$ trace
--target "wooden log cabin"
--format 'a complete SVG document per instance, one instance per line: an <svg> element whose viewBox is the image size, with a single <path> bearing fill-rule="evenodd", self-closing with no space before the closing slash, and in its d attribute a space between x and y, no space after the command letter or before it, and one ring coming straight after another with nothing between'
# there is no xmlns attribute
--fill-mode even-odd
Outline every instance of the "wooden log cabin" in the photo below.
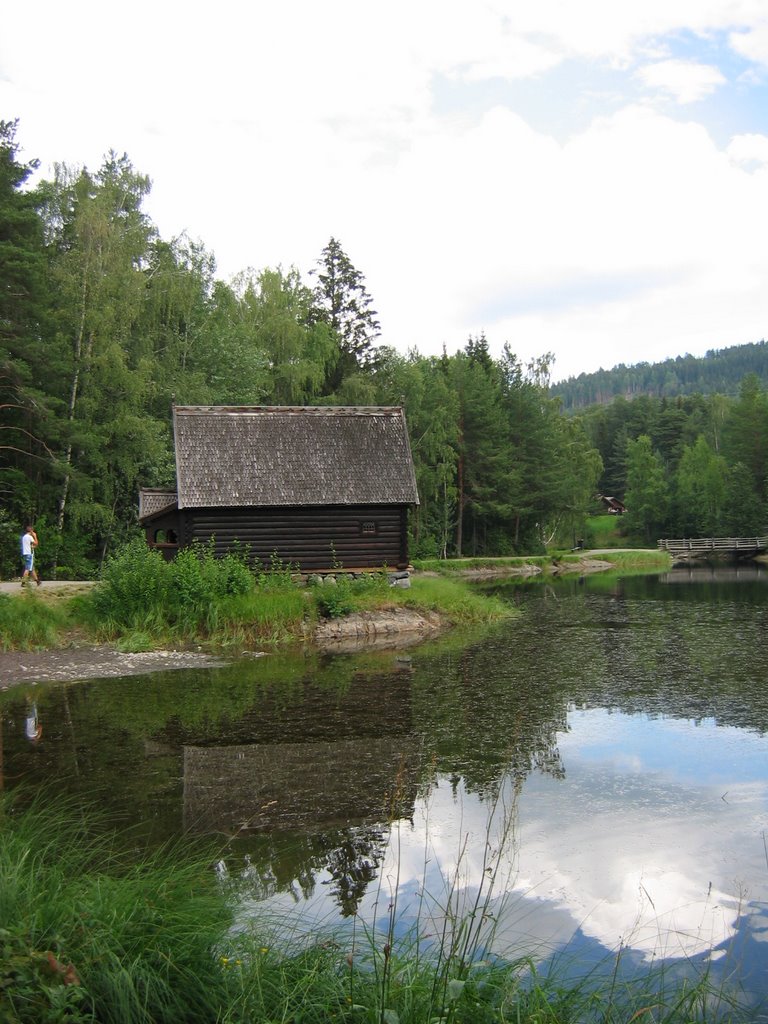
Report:
<svg viewBox="0 0 768 1024"><path fill-rule="evenodd" d="M246 550L252 563L267 567L275 557L303 572L408 567L407 526L408 509L419 501L403 409L396 407L228 407L174 406L173 415L177 489L141 489L138 515L148 543L169 558L192 543L213 544L217 556L238 547Z"/></svg>

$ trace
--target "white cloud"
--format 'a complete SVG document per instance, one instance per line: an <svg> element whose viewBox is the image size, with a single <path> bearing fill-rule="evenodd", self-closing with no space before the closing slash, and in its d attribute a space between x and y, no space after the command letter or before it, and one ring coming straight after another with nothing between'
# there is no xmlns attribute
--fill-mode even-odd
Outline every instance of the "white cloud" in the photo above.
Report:
<svg viewBox="0 0 768 1024"><path fill-rule="evenodd" d="M763 167L768 166L768 135L753 133L748 133L734 136L728 146L727 153L732 162L743 167Z"/></svg>
<svg viewBox="0 0 768 1024"><path fill-rule="evenodd" d="M646 0L641 4L618 3L614 0L584 0L577 4L554 0L533 0L512 6L503 0L494 0L490 5L500 18L508 17L509 23L516 31L545 37L552 47L568 55L592 58L608 58L616 66L629 66L636 58L638 48L645 49L650 41L661 36L670 36L683 32L704 36L719 31L737 30L743 32L756 30L768 21L763 0Z"/></svg>
<svg viewBox="0 0 768 1024"><path fill-rule="evenodd" d="M507 339L521 357L558 349L557 372L566 374L623 361L657 358L757 339L765 333L761 286L768 264L760 239L768 227L768 212L760 199L762 183L732 165L699 125L672 120L644 107L633 107L598 121L563 145L535 131L508 110L493 110L479 123L417 140L399 163L390 195L381 203L373 231L384 253L405 238L428 239L431 255L418 244L400 251L396 268L380 267L380 280L399 293L396 316L387 318L388 337L394 344L463 344L468 333L484 329L499 345ZM540 295L539 309L520 310L518 299Z"/></svg>
<svg viewBox="0 0 768 1024"><path fill-rule="evenodd" d="M556 375L756 340L766 334L762 286L768 266L758 243L768 228L760 174L762 126L737 134L726 153L702 124L680 122L616 97L623 79L614 80L607 114L572 126L565 141L552 138L502 90L495 107L471 104L490 79L514 85L529 77L542 110L581 98L554 94L546 73L566 61L576 84L577 68L622 67L628 97L640 61L645 82L686 103L726 84L710 58L674 60L669 55L676 36L731 32L731 44L760 61L765 20L762 0L651 0L631 6L610 0L463 3L458 0L399 0L380 6L349 0L262 5L223 0L214 10L200 2L152 4L137 0L129 16L108 5L76 0L66 5L44 1L7 10L0 47L0 102L6 117L21 116L19 138L26 156L39 156L46 174L55 160L97 166L107 148L123 149L154 184L147 208L166 237L186 229L215 251L222 274L282 263L308 270L332 233L367 277L388 344L429 353L463 346L469 333L484 329L496 350L507 340L523 358L556 349ZM435 112L435 82L449 82L455 93L449 117Z"/></svg>
<svg viewBox="0 0 768 1024"><path fill-rule="evenodd" d="M566 944L578 930L611 951L621 944L647 957L696 957L733 937L739 918L752 912L746 897L758 907L765 894L761 830L764 826L765 783L729 785L729 802L722 801L720 789L692 783L682 790L672 773L637 775L632 758L622 765L609 758L595 769L572 756L581 739L569 733L570 753L565 781L532 775L517 798L508 784L507 818L501 810L489 828L490 805L459 786L456 793L446 780L416 804L411 822L395 824L379 874L380 882L368 889L360 909L361 920L385 919L390 906L396 909L399 933L420 914L420 931L440 932L448 899L457 916L470 912L479 887L487 887L493 874L494 951L504 956L527 955ZM309 906L302 906L301 918L327 918L327 895L319 884ZM278 897L269 907L286 905L286 897Z"/></svg>
<svg viewBox="0 0 768 1024"><path fill-rule="evenodd" d="M768 17L763 10L763 15L754 26L742 31L736 31L730 34L730 44L734 50L742 56L763 66L768 68Z"/></svg>
<svg viewBox="0 0 768 1024"><path fill-rule="evenodd" d="M641 67L636 74L648 88L660 90L674 98L678 103L686 104L698 101L711 94L719 86L725 84L726 80L717 67L685 60L668 59Z"/></svg>

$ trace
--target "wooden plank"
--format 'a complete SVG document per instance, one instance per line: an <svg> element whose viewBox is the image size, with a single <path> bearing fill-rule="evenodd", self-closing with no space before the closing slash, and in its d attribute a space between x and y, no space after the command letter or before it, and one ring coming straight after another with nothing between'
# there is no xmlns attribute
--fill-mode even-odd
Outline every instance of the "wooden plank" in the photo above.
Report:
<svg viewBox="0 0 768 1024"><path fill-rule="evenodd" d="M408 511L397 506L348 506L350 507L243 509L237 508L189 510L190 538L205 544L213 541L216 554L224 554L236 542L247 549L253 562L268 565L275 552L283 562L299 566L304 571L332 569L336 564L374 568L387 565L393 568L404 568L407 564L407 541L404 535ZM363 533L363 523L375 523L376 533Z"/></svg>
<svg viewBox="0 0 768 1024"><path fill-rule="evenodd" d="M659 549L664 550L677 557L702 555L712 552L722 554L734 554L740 552L756 553L768 549L768 537L732 538L693 538L661 539L656 543Z"/></svg>

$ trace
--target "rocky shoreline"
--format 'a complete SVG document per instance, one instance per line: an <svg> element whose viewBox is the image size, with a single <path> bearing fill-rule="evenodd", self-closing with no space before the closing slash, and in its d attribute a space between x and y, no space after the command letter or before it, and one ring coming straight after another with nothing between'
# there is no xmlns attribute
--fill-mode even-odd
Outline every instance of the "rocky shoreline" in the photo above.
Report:
<svg viewBox="0 0 768 1024"><path fill-rule="evenodd" d="M325 620L316 627L313 638L315 644L324 651L339 653L349 653L363 649L392 649L410 646L437 635L444 627L444 620L436 612L419 612L406 608L394 608L387 610L356 613L342 618Z"/></svg>
<svg viewBox="0 0 768 1024"><path fill-rule="evenodd" d="M111 645L85 645L53 650L0 652L0 691L16 685L112 678L188 668L218 668L227 664L233 659L199 650L163 650L135 653L123 653ZM396 608L379 612L358 613L339 619L326 620L318 625L311 639L320 650L337 653L349 653L360 650L405 648L435 635L444 627L444 622L437 613L418 613L406 608ZM261 656L262 652L245 652L252 656Z"/></svg>

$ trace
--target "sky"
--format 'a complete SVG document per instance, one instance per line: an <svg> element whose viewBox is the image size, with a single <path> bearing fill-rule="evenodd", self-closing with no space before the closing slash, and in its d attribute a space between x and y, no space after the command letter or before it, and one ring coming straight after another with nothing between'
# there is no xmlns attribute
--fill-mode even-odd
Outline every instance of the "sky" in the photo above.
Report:
<svg viewBox="0 0 768 1024"><path fill-rule="evenodd" d="M40 159L39 177L51 177L56 163L97 170L108 150L124 153L154 184L144 207L165 239L186 233L214 253L220 279L245 270L295 266L306 276L333 236L365 279L381 324L380 344L428 355L455 352L483 331L495 356L506 342L522 362L553 353L553 381L596 370L759 341L767 334L768 222L768 0L305 0L133 1L129 6L80 0L6 5L0 42L0 120L17 119L22 160Z"/></svg>
<svg viewBox="0 0 768 1024"><path fill-rule="evenodd" d="M447 904L446 881L466 893L466 901L453 904L468 912L490 864L495 868L493 908L499 923L493 948L502 955L525 955L571 943L576 933L610 950L631 948L644 958L700 956L733 939L740 927L764 942L765 899L766 737L745 730L719 726L714 722L630 715L600 708L570 711L567 730L558 733L558 749L565 767L564 779L531 771L518 794L507 777L497 803L444 776L417 798L411 816L394 825L377 881L368 888L360 909L361 920L382 919L382 907L396 906L406 922L425 907ZM330 921L327 874L301 909L302 922ZM294 896L282 892L270 901L272 910L290 913L296 910Z"/></svg>

